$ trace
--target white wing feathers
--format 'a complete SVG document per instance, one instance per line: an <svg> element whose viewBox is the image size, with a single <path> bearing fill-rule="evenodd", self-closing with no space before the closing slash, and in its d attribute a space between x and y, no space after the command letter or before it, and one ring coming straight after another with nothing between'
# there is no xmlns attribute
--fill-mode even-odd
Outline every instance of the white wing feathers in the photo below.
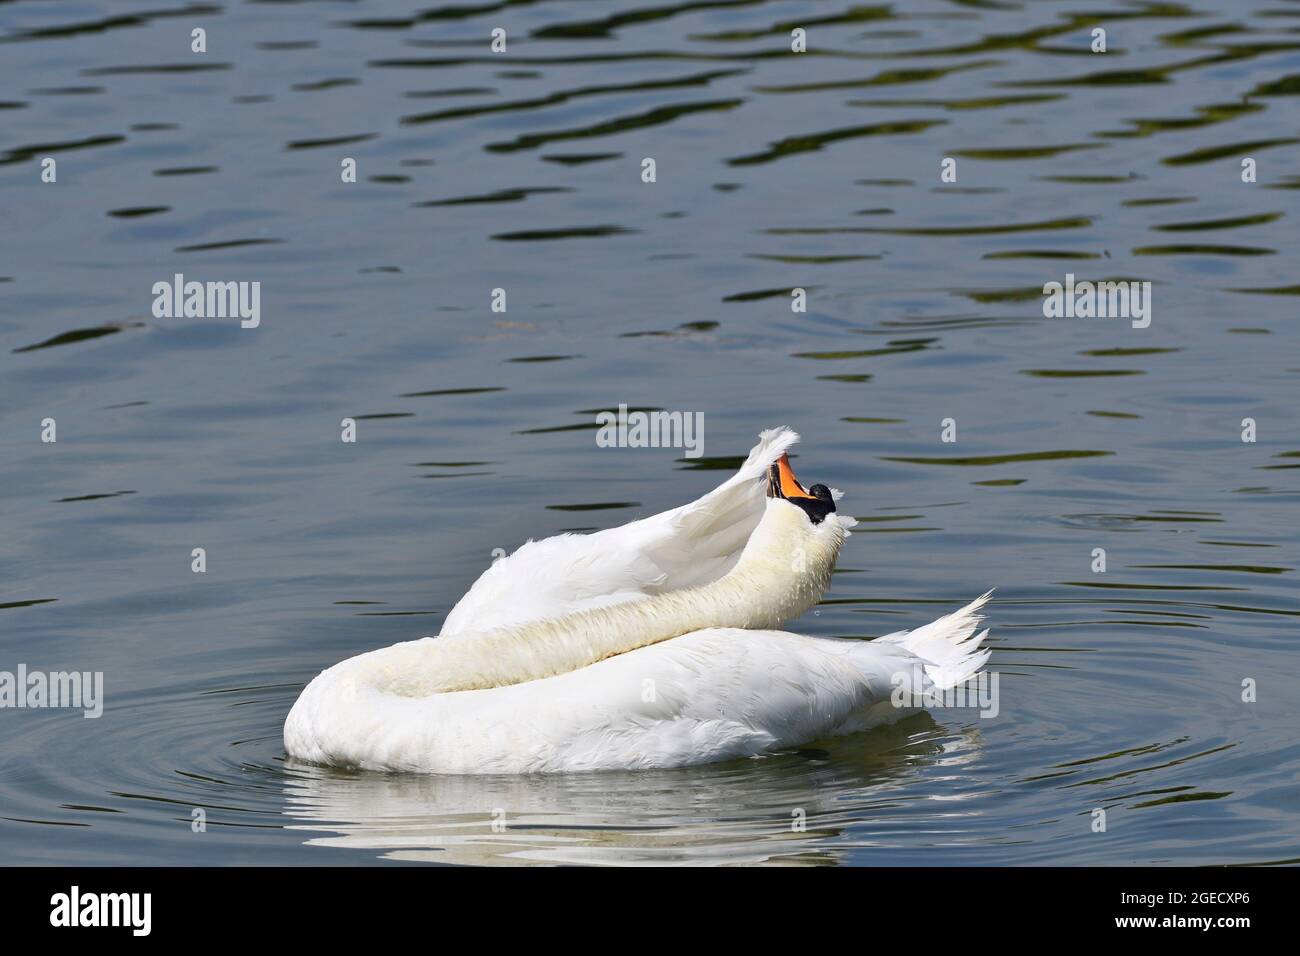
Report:
<svg viewBox="0 0 1300 956"><path fill-rule="evenodd" d="M796 432L784 427L764 431L739 470L721 485L689 504L618 527L586 535L566 534L527 543L488 568L450 612L440 633L446 635L468 630L485 630L642 598L646 595L709 583L731 570L764 511L766 473L770 465L800 439Z"/></svg>

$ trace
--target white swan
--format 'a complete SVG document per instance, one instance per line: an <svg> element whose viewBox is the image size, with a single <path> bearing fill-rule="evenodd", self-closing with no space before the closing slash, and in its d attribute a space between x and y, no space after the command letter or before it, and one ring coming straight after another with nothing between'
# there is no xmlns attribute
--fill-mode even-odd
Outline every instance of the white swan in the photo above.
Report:
<svg viewBox="0 0 1300 956"><path fill-rule="evenodd" d="M526 545L488 569L449 615L441 635L358 655L321 673L305 688L285 721L284 740L289 755L313 762L375 770L447 773L519 773L675 767L745 756L873 726L915 711L890 703L896 680L920 675L919 693L954 686L977 672L989 656L975 632L987 594L958 611L916 630L865 641L808 637L772 630L813 606L825 591L840 548L854 520L835 514L835 493L820 484L805 490L789 467L786 451L799 437L785 428L765 432L737 474L711 493L682 508L590 536L565 535Z"/></svg>

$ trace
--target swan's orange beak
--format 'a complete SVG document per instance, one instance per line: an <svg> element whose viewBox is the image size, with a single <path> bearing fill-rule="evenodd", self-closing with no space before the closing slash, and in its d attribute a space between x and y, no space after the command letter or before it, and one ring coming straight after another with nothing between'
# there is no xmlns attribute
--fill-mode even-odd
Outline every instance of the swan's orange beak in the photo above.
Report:
<svg viewBox="0 0 1300 956"><path fill-rule="evenodd" d="M786 454L782 454L780 458L770 467L768 483L767 496L789 499L800 498L816 499L800 483L793 472Z"/></svg>

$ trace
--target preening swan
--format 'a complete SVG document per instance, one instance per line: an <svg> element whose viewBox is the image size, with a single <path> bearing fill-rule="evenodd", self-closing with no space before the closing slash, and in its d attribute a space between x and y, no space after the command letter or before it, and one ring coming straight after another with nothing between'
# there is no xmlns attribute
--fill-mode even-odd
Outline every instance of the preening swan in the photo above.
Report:
<svg viewBox="0 0 1300 956"><path fill-rule="evenodd" d="M892 705L895 675L922 675L917 693L952 687L976 673L989 656L975 633L987 595L924 627L867 641L806 637L774 629L814 606L825 592L841 547L855 521L835 513L836 493L822 485L802 486L792 471L786 452L799 436L782 427L765 432L736 475L700 499L677 509L588 536L562 535L526 545L489 567L451 612L440 635L359 655L322 672L304 690L285 721L284 736L287 753L308 761L366 769L450 773L525 773L686 766L759 753L892 721L914 710Z"/></svg>

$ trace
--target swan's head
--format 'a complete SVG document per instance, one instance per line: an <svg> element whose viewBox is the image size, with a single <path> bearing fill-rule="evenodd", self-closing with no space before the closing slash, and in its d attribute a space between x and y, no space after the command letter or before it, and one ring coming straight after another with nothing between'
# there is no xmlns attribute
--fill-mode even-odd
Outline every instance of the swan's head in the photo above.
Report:
<svg viewBox="0 0 1300 956"><path fill-rule="evenodd" d="M770 556L792 554L812 570L814 574L827 579L850 528L857 524L854 518L837 515L835 501L841 494L820 483L806 488L795 475L787 456L783 454L769 468L767 480L767 506L758 529L761 546Z"/></svg>
<svg viewBox="0 0 1300 956"><path fill-rule="evenodd" d="M790 465L787 454L783 454L770 467L768 476L767 497L785 500L801 509L813 525L823 524L827 516L835 513L834 495L825 484L815 484L807 489L799 482Z"/></svg>
<svg viewBox="0 0 1300 956"><path fill-rule="evenodd" d="M767 480L767 500L763 516L747 543L736 571L746 577L755 594L752 627L772 627L799 615L819 601L827 589L836 560L854 519L836 514L835 493L823 485L803 486L795 476L786 455L782 455L769 469Z"/></svg>

